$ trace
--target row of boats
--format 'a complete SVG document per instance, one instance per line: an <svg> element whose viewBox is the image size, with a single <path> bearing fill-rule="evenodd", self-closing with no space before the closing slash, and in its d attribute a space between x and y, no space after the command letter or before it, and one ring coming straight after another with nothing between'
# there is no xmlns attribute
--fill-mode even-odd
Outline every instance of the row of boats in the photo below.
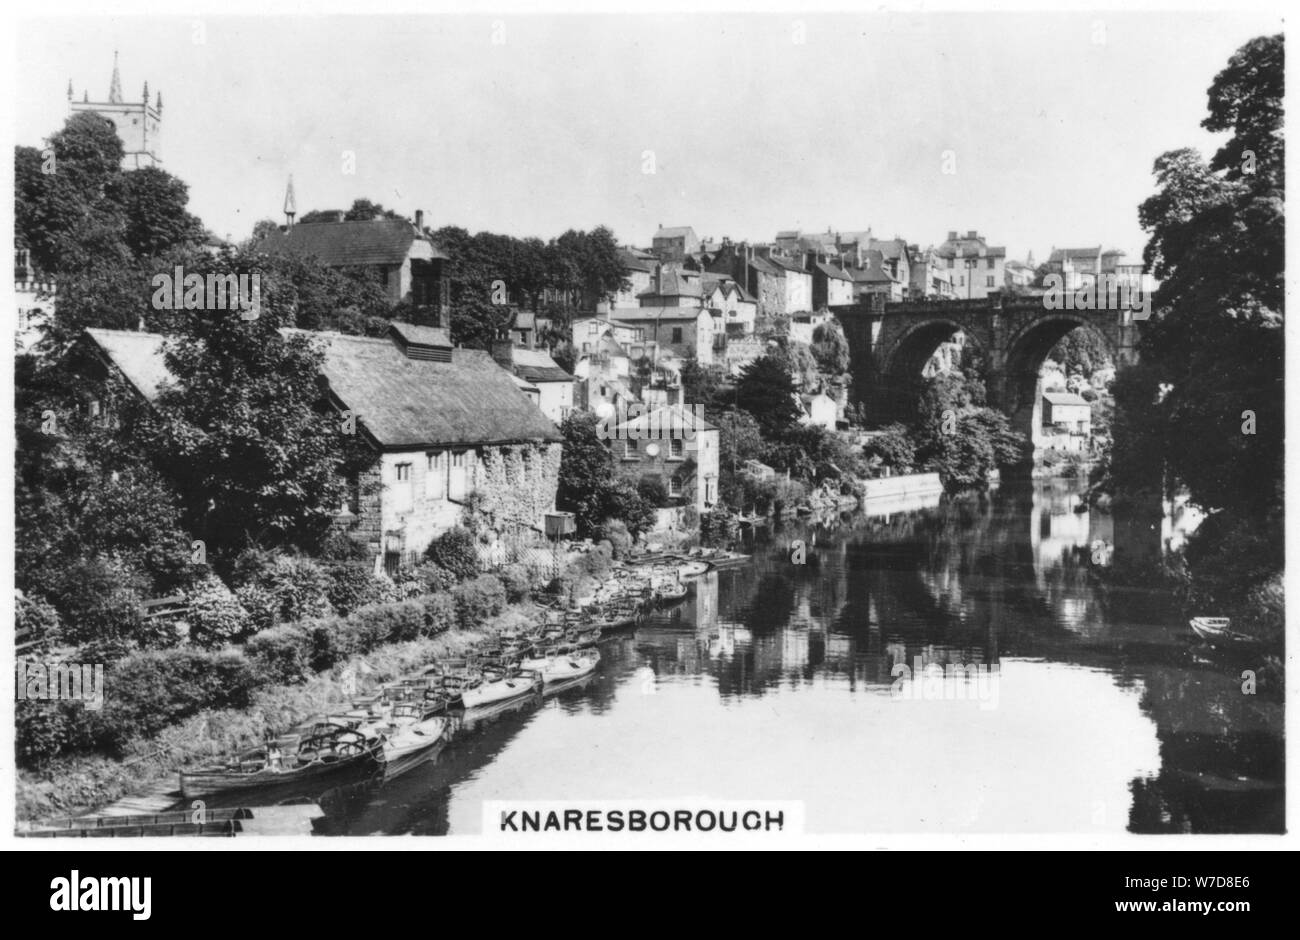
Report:
<svg viewBox="0 0 1300 940"><path fill-rule="evenodd" d="M688 596L690 580L715 568L745 563L749 556L699 548L693 553L645 555L617 568L591 595L575 599L568 607L541 607L539 616L524 628L500 633L461 659L431 662L415 674L393 681L305 724L288 735L235 755L216 765L180 772L180 789L185 800L224 793L301 788L339 775L379 770L392 774L430 757L446 742L464 714L574 686L594 673L601 659L597 644L604 635L635 626L650 608L676 603Z"/></svg>

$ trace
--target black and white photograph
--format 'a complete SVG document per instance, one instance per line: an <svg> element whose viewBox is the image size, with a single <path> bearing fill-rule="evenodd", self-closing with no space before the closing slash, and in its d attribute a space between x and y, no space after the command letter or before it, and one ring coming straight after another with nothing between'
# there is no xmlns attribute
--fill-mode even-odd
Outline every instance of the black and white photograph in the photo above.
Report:
<svg viewBox="0 0 1300 940"><path fill-rule="evenodd" d="M1280 848L1288 842L1287 721L1284 25L1282 7L830 6L408 7L270 4L183 9L39 6L14 13L7 111L12 148L11 434L11 731L9 847L24 851L207 848L774 849L830 847ZM1212 865L1130 869L1092 902L1199 904L1249 912L1250 888L1205 897L1188 879ZM96 911L96 882L65 871L49 909Z"/></svg>

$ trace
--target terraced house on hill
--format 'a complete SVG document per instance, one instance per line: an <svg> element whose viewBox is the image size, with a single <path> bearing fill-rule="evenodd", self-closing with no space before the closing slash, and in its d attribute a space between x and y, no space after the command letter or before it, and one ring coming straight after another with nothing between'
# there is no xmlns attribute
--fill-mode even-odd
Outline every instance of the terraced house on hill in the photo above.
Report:
<svg viewBox="0 0 1300 940"><path fill-rule="evenodd" d="M292 213L287 213L288 224L283 231L271 233L259 243L258 248L270 254L311 255L328 267L365 269L373 272L391 303L409 302L416 307L429 309L432 321L446 323L449 316L449 282L444 270L447 257L424 232L423 212L416 212L414 222L401 219L377 219L369 221L292 223Z"/></svg>
<svg viewBox="0 0 1300 940"><path fill-rule="evenodd" d="M323 385L329 401L340 411L352 411L358 431L377 453L370 470L352 482L351 495L336 519L392 566L409 554L423 551L434 538L461 522L466 501L473 494L490 528L502 534L542 528L544 515L553 510L558 480L562 438L556 426L520 391L513 378L484 351L453 348L446 329L394 322L385 338L372 338L321 332L309 334L324 344ZM163 357L164 335L90 328L78 343L147 400L155 399L162 384L172 379Z"/></svg>

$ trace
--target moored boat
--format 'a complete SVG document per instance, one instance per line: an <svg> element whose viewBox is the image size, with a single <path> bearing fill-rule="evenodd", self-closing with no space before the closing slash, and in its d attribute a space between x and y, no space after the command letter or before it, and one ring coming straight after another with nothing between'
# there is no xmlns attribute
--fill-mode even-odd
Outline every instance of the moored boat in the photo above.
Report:
<svg viewBox="0 0 1300 940"><path fill-rule="evenodd" d="M553 683L578 678L589 674L594 671L600 660L600 653L594 649L583 649L563 653L555 652L523 661L523 667L540 673L544 683Z"/></svg>
<svg viewBox="0 0 1300 940"><path fill-rule="evenodd" d="M180 772L180 790L185 799L201 797L232 790L246 791L312 782L332 775L374 768L381 756L383 740L358 730L327 725L322 730L304 737L293 755L286 757L278 744L273 742L237 756L234 761L222 765Z"/></svg>

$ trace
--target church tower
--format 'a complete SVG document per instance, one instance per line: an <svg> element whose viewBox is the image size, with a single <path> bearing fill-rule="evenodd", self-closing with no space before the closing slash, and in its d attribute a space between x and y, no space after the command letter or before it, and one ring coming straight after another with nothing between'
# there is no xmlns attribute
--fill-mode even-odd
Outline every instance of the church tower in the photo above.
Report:
<svg viewBox="0 0 1300 940"><path fill-rule="evenodd" d="M115 54L107 101L89 101L88 92L83 92L83 101L75 101L71 82L69 82L68 95L71 113L91 112L105 118L113 125L123 145L124 153L122 168L128 170L151 166L160 166L162 162L159 151L162 99L160 92L151 103L148 83L144 84L142 99L139 103L124 101L117 52Z"/></svg>

